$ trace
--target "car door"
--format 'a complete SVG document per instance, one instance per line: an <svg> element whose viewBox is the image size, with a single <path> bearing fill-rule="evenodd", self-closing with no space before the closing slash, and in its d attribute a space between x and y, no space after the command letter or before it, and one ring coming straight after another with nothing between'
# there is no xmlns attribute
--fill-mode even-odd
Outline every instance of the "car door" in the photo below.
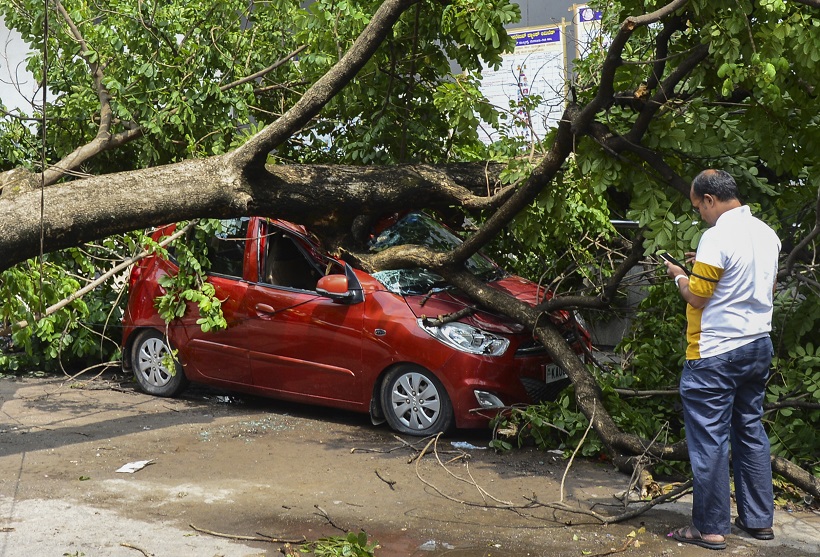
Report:
<svg viewBox="0 0 820 557"><path fill-rule="evenodd" d="M255 238L251 219L244 217L220 221L220 228L207 242L208 258L211 264L208 274L208 282L214 286L216 298L221 300L223 313L228 325L225 330L203 332L198 325L191 323L186 329L188 339L185 349L185 365L194 367L196 372L211 382L231 386L252 384L247 347L243 346L242 339L246 333L244 327L246 320L245 300L249 284L246 273L252 271L255 254L253 246L249 246L248 237ZM199 311L195 305L189 304L188 313L190 321L195 321Z"/></svg>
<svg viewBox="0 0 820 557"><path fill-rule="evenodd" d="M356 408L369 405L369 393L361 378L363 303L349 304L339 303L316 293L316 282L325 274L345 273L341 264L320 254L317 247L304 237L269 223L260 246L262 250L259 281L249 286L245 298L248 320L243 327L245 331L244 344L248 349L254 386L283 398Z"/></svg>

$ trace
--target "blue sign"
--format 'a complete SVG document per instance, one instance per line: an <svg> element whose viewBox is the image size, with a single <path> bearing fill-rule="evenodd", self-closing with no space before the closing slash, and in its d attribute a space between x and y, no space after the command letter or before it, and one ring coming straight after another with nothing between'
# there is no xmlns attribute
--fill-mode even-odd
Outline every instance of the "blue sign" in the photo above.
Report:
<svg viewBox="0 0 820 557"><path fill-rule="evenodd" d="M579 20L581 23L593 21L600 21L602 18L602 11L596 11L591 8L586 7L579 10Z"/></svg>

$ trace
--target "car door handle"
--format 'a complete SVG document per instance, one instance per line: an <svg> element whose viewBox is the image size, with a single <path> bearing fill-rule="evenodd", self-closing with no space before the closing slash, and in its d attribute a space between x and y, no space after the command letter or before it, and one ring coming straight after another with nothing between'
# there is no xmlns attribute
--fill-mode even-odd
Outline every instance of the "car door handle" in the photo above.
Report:
<svg viewBox="0 0 820 557"><path fill-rule="evenodd" d="M275 313L275 309L271 306L266 304L261 303L257 303L254 308L258 314L262 317L271 317Z"/></svg>

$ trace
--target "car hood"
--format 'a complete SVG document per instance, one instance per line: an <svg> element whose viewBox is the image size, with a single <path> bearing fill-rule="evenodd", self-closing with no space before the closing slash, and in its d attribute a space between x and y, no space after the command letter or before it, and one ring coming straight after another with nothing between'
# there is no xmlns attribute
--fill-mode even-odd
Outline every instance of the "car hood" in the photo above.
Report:
<svg viewBox="0 0 820 557"><path fill-rule="evenodd" d="M440 318L475 304L467 296L452 288L432 291L434 292L422 295L411 295L405 296L405 300L416 317ZM515 334L520 333L524 330L523 326L511 320L505 316L481 309L457 320L469 324L486 331L503 334ZM533 306L537 303L539 296L543 298L544 290L531 281L515 276L509 276L487 284L498 290L505 292L520 301Z"/></svg>

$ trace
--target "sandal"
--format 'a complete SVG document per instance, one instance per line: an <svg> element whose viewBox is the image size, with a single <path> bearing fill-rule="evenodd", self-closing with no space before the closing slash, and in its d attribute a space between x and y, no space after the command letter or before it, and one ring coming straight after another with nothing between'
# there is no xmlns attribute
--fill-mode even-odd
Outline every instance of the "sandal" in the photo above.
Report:
<svg viewBox="0 0 820 557"><path fill-rule="evenodd" d="M770 540L774 539L773 529L771 527L763 528L748 528L738 516L735 520L735 525L742 530L754 538L760 540Z"/></svg>
<svg viewBox="0 0 820 557"><path fill-rule="evenodd" d="M671 537L677 541L682 543L686 543L713 550L722 550L726 548L725 540L717 541L707 541L703 536L694 526L687 526L669 533L667 537Z"/></svg>

